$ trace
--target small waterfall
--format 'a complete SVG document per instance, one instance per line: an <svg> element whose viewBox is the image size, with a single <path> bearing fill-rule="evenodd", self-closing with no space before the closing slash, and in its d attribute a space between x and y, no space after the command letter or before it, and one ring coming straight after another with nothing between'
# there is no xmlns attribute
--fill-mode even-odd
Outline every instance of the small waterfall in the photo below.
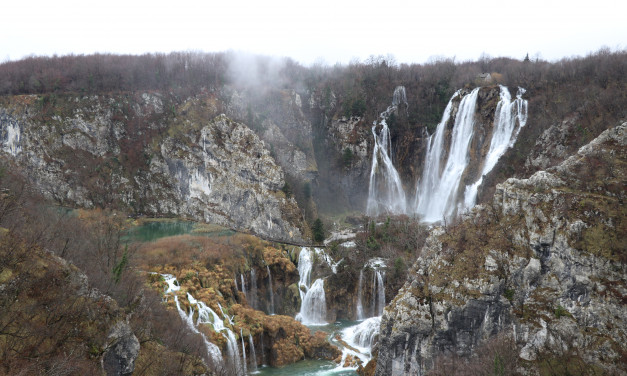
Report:
<svg viewBox="0 0 627 376"><path fill-rule="evenodd" d="M226 335L222 335L227 339L227 352L229 353L230 365L237 375L241 375L245 374L240 357L237 341L234 332L230 329L226 331Z"/></svg>
<svg viewBox="0 0 627 376"><path fill-rule="evenodd" d="M312 253L308 248L303 247L299 255L298 266L299 277L300 277L299 283L299 287L301 286L309 288L310 284L311 272L313 266L313 262Z"/></svg>
<svg viewBox="0 0 627 376"><path fill-rule="evenodd" d="M248 374L247 366L247 362L245 344L243 335L243 331L244 330L240 329L240 336L242 348L242 355L243 361L242 363L244 375Z"/></svg>
<svg viewBox="0 0 627 376"><path fill-rule="evenodd" d="M384 259L380 258L373 258L366 263L366 267L372 268L373 272L372 287L371 294L372 298L370 310L370 316L373 317L382 315L385 304L385 288L384 281L385 271L384 269L386 265Z"/></svg>
<svg viewBox="0 0 627 376"><path fill-rule="evenodd" d="M365 318L364 316L362 300L363 290L363 270L364 269L360 270L359 279L358 295L357 299L356 312L357 320L362 320Z"/></svg>
<svg viewBox="0 0 627 376"><path fill-rule="evenodd" d="M326 319L326 298L324 288L324 279L317 279L310 285L311 272L313 265L313 252L309 249L302 247L299 257L298 268L300 277L299 288L301 299L301 308L299 313L297 314L296 319L307 325L323 325L327 324Z"/></svg>
<svg viewBox="0 0 627 376"><path fill-rule="evenodd" d="M263 330L260 334L261 353L262 354L261 358L262 362L261 364L262 366L267 364L265 354L264 343Z"/></svg>
<svg viewBox="0 0 627 376"><path fill-rule="evenodd" d="M254 309L258 309L257 304L257 281L256 270L253 266L250 271L251 279L249 294L248 301L249 305Z"/></svg>
<svg viewBox="0 0 627 376"><path fill-rule="evenodd" d="M5 129L4 136L2 140L2 149L13 156L17 156L21 151L20 141L21 137L21 130L19 126L16 122L10 122Z"/></svg>
<svg viewBox="0 0 627 376"><path fill-rule="evenodd" d="M377 280L376 275L373 271L372 290L372 295L371 293L372 299L371 304L370 315L371 317L376 316L376 311L377 313L376 307L377 293Z"/></svg>
<svg viewBox="0 0 627 376"><path fill-rule="evenodd" d="M375 121L372 128L374 140L374 145L369 184L369 191L367 205L367 214L371 216L376 216L382 213L406 213L406 201L405 194L400 177L392 162L391 139L386 119L396 110L401 103L407 104L405 89L402 85L395 89L393 96L393 103L387 110L380 114L379 124ZM381 131L377 135L376 126L381 124Z"/></svg>
<svg viewBox="0 0 627 376"><path fill-rule="evenodd" d="M425 168L419 189L416 195L416 212L427 222L434 222L450 217L456 213L460 182L469 160L468 153L474 130L474 117L476 110L476 103L480 87L476 88L469 94L463 97L459 105L452 131L450 149L443 169L440 174L440 163L444 134L450 113L451 102L459 93L455 94L447 106L442 120L438 126L436 132L429 140L430 146L425 163Z"/></svg>
<svg viewBox="0 0 627 376"><path fill-rule="evenodd" d="M300 314L299 312L296 319L307 325L326 325L326 298L324 288L324 279L316 279L312 285L307 291L302 299Z"/></svg>
<svg viewBox="0 0 627 376"><path fill-rule="evenodd" d="M270 302L270 306L268 311L271 315L275 314L274 294L272 281L272 277L269 266L267 265L266 265L268 277L268 283Z"/></svg>
<svg viewBox="0 0 627 376"><path fill-rule="evenodd" d="M248 302L248 295L246 290L246 286L244 276L243 274L240 274L241 286L241 290L244 294Z"/></svg>
<svg viewBox="0 0 627 376"><path fill-rule="evenodd" d="M250 358L250 363L251 367L250 368L251 372L257 372L257 359L254 344L253 338L251 334L249 334L249 342Z"/></svg>
<svg viewBox="0 0 627 376"><path fill-rule="evenodd" d="M383 279L385 273L379 269L375 269L375 274L377 282L377 300L378 308L376 311L376 315L381 316L383 312L385 305L385 288L384 284Z"/></svg>
<svg viewBox="0 0 627 376"><path fill-rule="evenodd" d="M212 326L215 331L222 334L227 341L227 351L231 367L239 376L243 372L236 338L234 332L229 327L225 326L223 320L219 317L217 313L207 306L204 302L196 300L192 295L188 293L187 296L190 305L196 305L199 314L196 325L203 324L208 324ZM225 314L220 304L219 307L223 317L228 321L229 325L233 325L231 318ZM193 317L193 312L191 312L189 318Z"/></svg>
<svg viewBox="0 0 627 376"><path fill-rule="evenodd" d="M234 274L234 281L236 289L236 290L240 291L240 289L238 285L237 278L236 274Z"/></svg>
<svg viewBox="0 0 627 376"><path fill-rule="evenodd" d="M489 150L486 156L480 178L473 184L466 186L463 210L471 208L475 205L476 201L477 191L483 180L483 176L489 173L494 167L500 158L507 150L513 146L522 127L526 125L528 114L528 101L521 98L526 89L518 88L517 98L512 102L510 93L508 87L500 86L500 100L497 106L495 116L492 136Z"/></svg>

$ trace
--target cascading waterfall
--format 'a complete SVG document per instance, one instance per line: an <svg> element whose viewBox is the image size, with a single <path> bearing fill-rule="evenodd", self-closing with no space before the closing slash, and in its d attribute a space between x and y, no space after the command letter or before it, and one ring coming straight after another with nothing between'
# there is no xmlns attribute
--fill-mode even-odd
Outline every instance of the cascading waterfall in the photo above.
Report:
<svg viewBox="0 0 627 376"><path fill-rule="evenodd" d="M477 191L483 180L483 177L492 170L500 158L507 150L513 146L522 127L526 125L528 114L528 101L521 98L525 91L525 89L519 87L516 99L512 102L510 93L507 87L500 86L500 100L496 109L493 131L489 150L486 156L480 177L475 183L465 187L464 205L462 211L473 207L476 202Z"/></svg>
<svg viewBox="0 0 627 376"><path fill-rule="evenodd" d="M300 277L299 284L299 288L301 299L301 307L300 311L296 316L296 320L300 321L304 324L309 325L323 325L327 324L326 319L326 298L324 288L324 279L316 279L310 286L311 273L313 265L313 253L322 250L317 250L311 251L310 249L303 247L299 255L298 268Z"/></svg>
<svg viewBox="0 0 627 376"><path fill-rule="evenodd" d="M462 179L467 173L470 160L470 147L473 141L477 100L480 87L465 95L459 90L452 96L434 133L428 140L422 175L416 185L416 190L411 210L407 206L406 197L399 175L392 162L390 132L386 121L392 113L397 112L400 105L407 104L405 89L400 85L394 92L392 105L380 115L378 124L375 120L372 130L374 141L373 157L370 174L367 208L367 215L374 216L384 213L404 214L409 212L420 215L424 222L432 223L451 217L471 208L475 205L478 188L483 180L483 176L491 171L505 151L514 144L520 130L527 121L527 102L522 97L526 90L519 88L516 99L512 101L508 89L500 85L500 100L497 106L492 134L488 150L484 159L479 161L481 173L475 182L463 187ZM456 101L460 101L451 128L447 127L454 113L453 109Z"/></svg>
<svg viewBox="0 0 627 376"><path fill-rule="evenodd" d="M193 321L193 310L188 316L186 313L181 307L178 298L175 292L181 289L177 284L176 279L174 276L167 274L162 274L163 277L168 286L164 294L173 294L178 313L182 320L185 322L192 332L201 335L206 348L209 359L211 359L214 364L219 365L223 364L224 362L220 349L214 344L208 341L207 337L201 332L197 328Z"/></svg>
<svg viewBox="0 0 627 376"><path fill-rule="evenodd" d="M405 88L399 85L394 92L392 105L387 110L380 114L379 124L375 121L372 128L374 140L374 145L369 184L369 192L367 204L367 214L371 216L376 216L382 213L406 213L406 204L405 194L400 177L392 162L390 134L386 120L393 112L397 110L399 105L403 103L407 105ZM379 133L376 132L377 125L381 125L381 129Z"/></svg>
<svg viewBox="0 0 627 376"><path fill-rule="evenodd" d="M249 334L249 342L250 358L251 372L257 372L257 359L254 344L253 338L251 334Z"/></svg>
<svg viewBox="0 0 627 376"><path fill-rule="evenodd" d="M362 320L365 318L364 316L362 300L363 290L363 270L364 269L360 270L359 279L357 303L356 308L356 312L357 320Z"/></svg>
<svg viewBox="0 0 627 376"><path fill-rule="evenodd" d="M208 324L212 326L215 331L222 334L227 341L227 353L229 357L231 367L240 375L243 371L237 341L234 332L228 327L224 325L223 320L219 317L217 313L207 306L204 302L196 300L189 292L187 296L189 303L196 306L199 314L196 325L203 324ZM233 324L231 318L225 314L220 304L219 307L223 316L229 323L231 325ZM193 316L193 312L191 312L189 317Z"/></svg>
<svg viewBox="0 0 627 376"><path fill-rule="evenodd" d="M268 284L270 300L270 306L268 312L268 313L272 315L275 314L274 294L272 281L272 277L269 266L267 265L266 265L268 277Z"/></svg>
<svg viewBox="0 0 627 376"><path fill-rule="evenodd" d="M434 222L453 216L455 212L460 182L469 160L468 153L474 130L474 117L476 106L476 102L480 88L476 88L469 94L463 97L460 103L452 131L450 150L445 164L441 173L436 173L439 169L439 160L427 160L432 157L439 157L440 152L436 150L432 154L428 154L424 165L429 167L425 171L416 196L416 212L427 222ZM435 141L442 142L446 128L446 122L445 117L451 114L445 114L433 137ZM442 145L433 144L433 149L442 149ZM436 171L429 171L433 167ZM429 177L434 179L428 181Z"/></svg>

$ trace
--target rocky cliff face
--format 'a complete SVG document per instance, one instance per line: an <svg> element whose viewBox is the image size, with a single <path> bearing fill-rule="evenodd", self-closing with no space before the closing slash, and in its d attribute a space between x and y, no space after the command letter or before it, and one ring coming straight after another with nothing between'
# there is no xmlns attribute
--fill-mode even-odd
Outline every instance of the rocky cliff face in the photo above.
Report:
<svg viewBox="0 0 627 376"><path fill-rule="evenodd" d="M277 165L267 145L246 125L235 122L223 115L218 116L218 107L213 97L200 95L181 102L164 95L143 93L134 96L122 95L79 97L69 95L61 97L35 96L5 97L0 107L0 122L2 149L26 169L30 177L47 196L62 204L86 207L121 207L137 214L182 216L253 232L270 238L301 240L301 213L294 199L287 198L281 190L285 183L283 169Z"/></svg>
<svg viewBox="0 0 627 376"><path fill-rule="evenodd" d="M492 205L478 207L461 222L434 230L415 265L409 279L391 304L386 308L382 321L376 375L403 374L424 375L432 368L438 355L470 356L481 344L498 334L512 336L521 365L521 371L533 373L556 358L563 359L562 364L581 364L588 371L623 374L625 369L627 315L624 309L627 286L625 196L627 157L627 122L607 131L557 167L536 173L528 179L510 179L497 187Z"/></svg>

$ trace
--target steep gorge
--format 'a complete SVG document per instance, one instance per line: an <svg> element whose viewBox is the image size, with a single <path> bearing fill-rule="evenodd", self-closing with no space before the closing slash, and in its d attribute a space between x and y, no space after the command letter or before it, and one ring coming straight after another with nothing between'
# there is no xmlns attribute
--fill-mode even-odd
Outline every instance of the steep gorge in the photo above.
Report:
<svg viewBox="0 0 627 376"><path fill-rule="evenodd" d="M382 374L455 374L453 362L469 364L495 341L512 351L488 355L510 359L512 373L535 374L553 366L566 371L623 373L624 347L625 243L625 77L590 66L589 60L605 64L615 57L599 56L563 65L583 77L570 76L549 64L493 61L492 65L510 73L507 80L487 82L463 71L473 65L393 66L375 64L321 71L291 66L291 77L249 86L238 80L185 87L164 84L128 91L100 89L88 94L64 90L0 96L0 138L3 162L10 173L22 171L40 192L60 206L100 210L116 209L112 216L187 218L261 236L270 243L240 234L208 240L195 233L146 245L126 273L137 273L163 295L170 313L178 313L190 333L203 334L207 349L218 348L230 370L242 374L246 366L288 364L303 359L333 359L352 370L375 357L361 372ZM333 323L339 320L364 320L332 337L312 333L293 319L297 317L307 324ZM331 238L317 249L300 248L311 239L313 220L322 218ZM186 358L184 373L203 366L221 371L206 353ZM442 182L450 153L464 151L450 163L455 183ZM132 322L138 339L152 343L151 331ZM412 217L417 214L430 222L447 219L430 231ZM9 205L15 194L3 189L0 202ZM114 267L107 262L106 278L121 278ZM132 320L142 320L132 304L126 302ZM62 231L54 251L65 254ZM113 266L128 267L120 251ZM599 135L569 160L570 154ZM438 70L457 68L456 76ZM616 63L616 71L624 70L625 61Z"/></svg>

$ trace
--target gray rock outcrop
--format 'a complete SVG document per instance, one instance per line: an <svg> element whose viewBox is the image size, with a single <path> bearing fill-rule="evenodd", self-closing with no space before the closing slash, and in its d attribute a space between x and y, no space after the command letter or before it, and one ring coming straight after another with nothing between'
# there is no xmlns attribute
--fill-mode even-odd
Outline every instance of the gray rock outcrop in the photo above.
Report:
<svg viewBox="0 0 627 376"><path fill-rule="evenodd" d="M104 353L102 363L106 376L123 376L132 375L135 366L135 362L140 350L140 345L138 340L132 331L131 327L125 322L118 322L111 330L108 339L110 344Z"/></svg>
<svg viewBox="0 0 627 376"><path fill-rule="evenodd" d="M415 265L410 277L392 303L386 308L382 320L376 375L423 375L431 369L438 355L468 357L489 339L499 334L510 336L516 344L517 357L526 361L523 372L534 373L535 362L553 357L572 360L611 374L626 374L627 370L621 360L627 350L627 312L624 307L627 290L627 266L625 254L625 208L627 173L627 122L606 131L557 167L536 173L528 179L510 179L497 187L492 206L477 207L463 222L434 230Z"/></svg>

